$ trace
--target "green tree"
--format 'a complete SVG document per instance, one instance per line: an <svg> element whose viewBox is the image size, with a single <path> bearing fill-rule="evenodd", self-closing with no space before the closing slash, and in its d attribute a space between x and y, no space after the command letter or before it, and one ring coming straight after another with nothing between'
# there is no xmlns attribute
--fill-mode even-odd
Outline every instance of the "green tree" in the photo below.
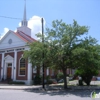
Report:
<svg viewBox="0 0 100 100"><path fill-rule="evenodd" d="M43 62L44 62L44 66L45 68L49 66L50 62L50 59L48 55L49 50L48 48L47 50L48 46L45 42L44 45L42 42L38 41L32 43L28 43L28 46L31 48L28 50L24 51L24 58L29 58L31 63L32 63L33 68L35 66L39 67L38 68L42 67ZM44 52L44 56L45 56L43 59L43 50Z"/></svg>
<svg viewBox="0 0 100 100"><path fill-rule="evenodd" d="M75 48L77 49L73 51L73 55L75 60L74 65L77 66L76 74L82 77L82 79L87 85L91 85L90 84L92 77L98 75L98 71L100 68L100 46L98 45L97 44L97 40L91 37L87 37L84 39L85 40L81 42L79 47L77 48Z"/></svg>
<svg viewBox="0 0 100 100"><path fill-rule="evenodd" d="M47 28L46 31L44 39L44 43L40 42L42 41L38 42L39 41L29 44L30 49L29 51L25 51L24 54L25 57L29 57L30 61L33 65L41 67L41 66L43 63L44 62L45 67L50 67L57 70L62 70L64 77L64 87L66 90L67 86L67 82L66 77L67 73L66 72L67 68L78 68L79 70L79 66L81 68L82 63L77 60L79 59L81 61L80 59L84 53L84 51L87 49L83 49L87 47L86 44L87 46L86 40L88 41L88 39L86 39L85 40L81 37L84 35L88 32L88 27L86 26L82 26L78 25L78 24L74 19L73 24L66 24L60 20L61 21L56 20L52 22L52 28ZM85 56L82 58L84 58L84 62L83 65L85 62L85 57L88 59L89 55L87 52L87 56ZM37 35L42 39L41 33ZM42 54L44 51L44 59L42 55ZM91 42L89 39L89 44L91 44ZM92 45L91 48L93 48ZM92 57L94 57L93 55ZM91 52L92 54L92 51Z"/></svg>
<svg viewBox="0 0 100 100"><path fill-rule="evenodd" d="M48 27L46 31L47 35L46 33L47 38L46 39L46 43L47 41L50 49L50 59L52 59L52 66L53 68L62 70L62 71L64 75L64 88L67 88L66 71L67 68L73 68L73 55L72 51L74 51L79 45L80 41L82 41L81 36L87 33L88 31L88 27L84 26L77 25L79 24L74 20L72 25L70 24L65 24L64 22L56 20L57 21L53 21L52 23L52 27L51 29L49 28Z"/></svg>

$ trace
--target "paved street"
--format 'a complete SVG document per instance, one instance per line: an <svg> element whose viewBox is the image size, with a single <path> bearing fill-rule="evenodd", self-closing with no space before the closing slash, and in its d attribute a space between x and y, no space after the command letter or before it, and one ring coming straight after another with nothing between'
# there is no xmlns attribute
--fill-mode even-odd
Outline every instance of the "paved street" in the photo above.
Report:
<svg viewBox="0 0 100 100"><path fill-rule="evenodd" d="M32 85L34 86L18 85L20 86L14 85L4 84L0 84L0 100L93 100L90 97L91 91L92 93L95 89L96 93L100 93L100 86L96 85L98 86L88 86L90 87L84 86L69 86L69 89L67 90L63 90L63 88L62 88L63 86L59 86L59 84L57 85L58 84L50 85L51 86L47 87L47 91L43 91L41 86L36 86ZM92 81L92 85L100 84L100 82L99 81L93 82L95 81ZM71 84L77 84L77 81L73 81L71 82L69 83ZM99 100L100 98L99 99L95 99L95 100Z"/></svg>
<svg viewBox="0 0 100 100"><path fill-rule="evenodd" d="M47 91L39 90L41 91L37 90L12 90L0 89L0 100L91 100L90 95L92 91L93 90L73 90L75 91L70 90L64 91L65 90L61 91L57 91L59 90L53 91ZM96 90L96 93L99 93L100 90Z"/></svg>

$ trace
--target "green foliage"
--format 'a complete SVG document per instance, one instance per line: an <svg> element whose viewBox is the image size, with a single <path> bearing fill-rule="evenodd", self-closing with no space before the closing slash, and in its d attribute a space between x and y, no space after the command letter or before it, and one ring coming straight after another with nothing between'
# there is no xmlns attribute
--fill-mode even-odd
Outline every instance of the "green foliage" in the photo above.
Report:
<svg viewBox="0 0 100 100"><path fill-rule="evenodd" d="M41 84L41 76L37 75L36 75L34 79L34 85L38 85Z"/></svg>
<svg viewBox="0 0 100 100"><path fill-rule="evenodd" d="M47 48L48 48L48 45L46 43L44 44L40 42L36 41L38 42L34 42L30 44L29 45L30 49L28 52L28 50L24 52L24 58L27 58L25 59L29 58L31 63L32 63L33 66L36 66L41 67L41 66L43 63L44 61L45 67L49 67L50 65L49 51ZM43 52L44 54L44 59L43 56Z"/></svg>
<svg viewBox="0 0 100 100"><path fill-rule="evenodd" d="M77 69L75 73L76 75L83 76L83 75L86 76L92 75L93 76L97 76L99 72L96 68L95 70L90 68L91 69L85 69L81 68L83 69Z"/></svg>
<svg viewBox="0 0 100 100"><path fill-rule="evenodd" d="M52 81L50 79L52 78L49 76L50 75L46 76L45 80L46 78L46 84L52 84Z"/></svg>
<svg viewBox="0 0 100 100"><path fill-rule="evenodd" d="M44 66L47 67L51 67L54 69L58 70L62 70L64 77L64 86L66 89L66 69L69 68L78 68L78 71L80 68L83 74L86 69L88 71L85 71L91 74L91 72L95 74L93 71L94 70L98 70L99 69L100 61L100 55L99 57L100 51L100 46L98 45L97 44L97 40L91 37L86 37L87 33L89 28L86 26L81 26L74 20L72 24L67 24L63 22L61 21L63 20L57 21L59 20L56 20L52 22L52 28L47 28L46 31L45 35L43 36L40 34L36 35L41 39L44 38L44 42L43 43L41 42L42 40L28 44L30 48L30 50L24 52L24 56L25 58L29 58L31 63L34 65L32 66L37 66L41 67L44 61ZM43 56L43 52L44 54L44 59ZM84 36L85 38L82 37ZM86 72L85 74L87 75ZM93 70L91 70L92 68Z"/></svg>
<svg viewBox="0 0 100 100"><path fill-rule="evenodd" d="M64 88L68 87L65 85L67 84L66 81L66 70L67 68L71 68L75 67L76 69L77 65L76 67L74 63L72 63L76 60L73 57L73 53L75 49L79 47L80 42L82 42L82 37L80 37L88 32L88 27L86 26L82 26L78 25L78 24L74 19L73 24L67 24L63 22L61 21L63 20L57 21L59 20L56 20L52 22L52 29L48 28L47 29L46 35L47 37L47 42L48 40L51 42L48 42L50 49L50 59L51 57L52 61L51 60L53 68L62 70L63 71L64 79Z"/></svg>
<svg viewBox="0 0 100 100"><path fill-rule="evenodd" d="M83 68L79 68L81 69L77 69L75 73L76 75L81 76L83 81L88 85L90 85L91 80L93 76L97 76L99 72L98 69L84 68L86 69Z"/></svg>
<svg viewBox="0 0 100 100"><path fill-rule="evenodd" d="M52 78L48 75L47 74L46 79L47 81L51 79Z"/></svg>
<svg viewBox="0 0 100 100"><path fill-rule="evenodd" d="M57 74L57 78L58 80L63 79L64 75L62 72L60 72Z"/></svg>

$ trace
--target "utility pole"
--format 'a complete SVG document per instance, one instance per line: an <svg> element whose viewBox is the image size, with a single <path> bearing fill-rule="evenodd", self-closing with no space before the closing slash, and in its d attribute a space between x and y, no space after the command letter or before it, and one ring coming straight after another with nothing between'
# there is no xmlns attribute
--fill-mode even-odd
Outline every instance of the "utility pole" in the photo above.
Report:
<svg viewBox="0 0 100 100"><path fill-rule="evenodd" d="M42 74L43 72L43 78L42 82L43 80L42 87L44 89L45 89L44 76L44 48L43 48L42 57L43 60L42 65L43 69L42 67L43 71ZM42 25L42 39L43 47L44 47L44 23L43 18L41 19Z"/></svg>

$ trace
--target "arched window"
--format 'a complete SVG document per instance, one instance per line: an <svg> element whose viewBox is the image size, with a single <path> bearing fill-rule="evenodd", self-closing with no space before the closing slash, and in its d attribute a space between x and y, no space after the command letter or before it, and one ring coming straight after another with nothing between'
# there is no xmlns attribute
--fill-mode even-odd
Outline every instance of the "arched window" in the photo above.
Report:
<svg viewBox="0 0 100 100"><path fill-rule="evenodd" d="M26 68L25 65L25 60L26 59L22 58L20 60L20 68L19 75L25 75Z"/></svg>

